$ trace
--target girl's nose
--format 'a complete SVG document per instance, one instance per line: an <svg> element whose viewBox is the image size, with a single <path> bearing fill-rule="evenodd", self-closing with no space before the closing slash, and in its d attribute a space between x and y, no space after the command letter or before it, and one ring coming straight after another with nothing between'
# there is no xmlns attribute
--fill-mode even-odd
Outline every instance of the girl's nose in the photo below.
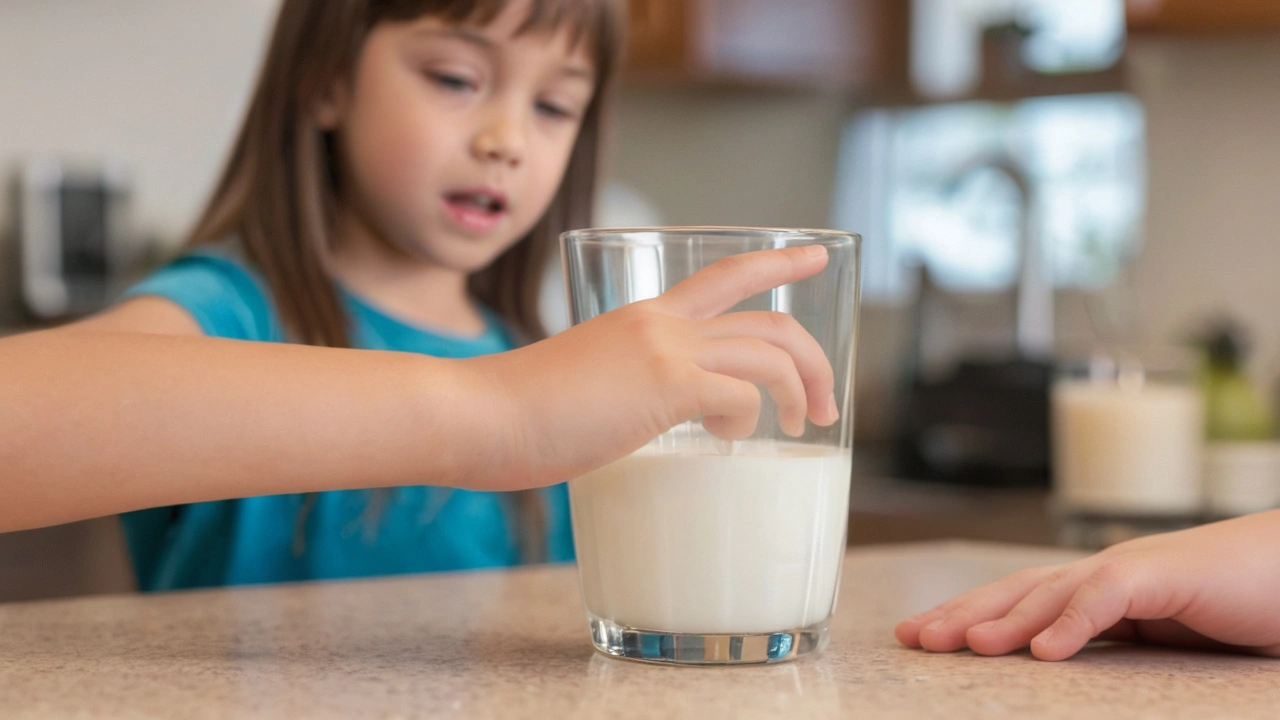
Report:
<svg viewBox="0 0 1280 720"><path fill-rule="evenodd" d="M482 160L502 163L515 167L523 161L525 150L525 139L522 123L518 114L505 111L495 111L489 115L481 128L475 135L473 141L473 153Z"/></svg>

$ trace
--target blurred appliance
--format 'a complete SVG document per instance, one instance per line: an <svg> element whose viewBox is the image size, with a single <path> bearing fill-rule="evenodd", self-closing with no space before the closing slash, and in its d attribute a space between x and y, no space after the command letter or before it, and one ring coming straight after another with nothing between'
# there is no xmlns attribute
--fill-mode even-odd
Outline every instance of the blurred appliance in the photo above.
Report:
<svg viewBox="0 0 1280 720"><path fill-rule="evenodd" d="M1053 374L1054 326L1054 290L1038 232L1038 204L1033 183L1021 166L1007 155L977 158L963 165L949 184L951 193L975 170L988 169L1006 174L1016 188L1020 211L1019 247L1020 271L1012 293L990 293L994 301L948 293L935 286L926 267L922 267L913 319L911 358L905 383L908 399L901 420L896 453L899 473L907 477L965 484L1012 486L1047 486L1050 478L1049 392ZM1011 330L1016 351L992 351L990 341L984 351L961 344L945 362L931 361L926 345L930 316L954 335L977 335L984 329ZM969 318L957 309L968 306Z"/></svg>
<svg viewBox="0 0 1280 720"><path fill-rule="evenodd" d="M53 157L41 157L22 162L13 180L14 210L18 302L25 316L40 323L83 316L101 309L111 300L129 265L130 248L127 212L131 188L125 168L114 162L73 162Z"/></svg>
<svg viewBox="0 0 1280 720"><path fill-rule="evenodd" d="M926 277L920 283L922 294L915 307L912 358L907 367L903 391L906 400L901 411L895 445L895 470L901 477L959 484L1014 487L1046 487L1050 481L1049 391L1054 371L1052 363L1042 356L1013 352L966 350L944 362L923 360L927 343L921 329L927 325L920 315L931 312L942 314L936 324L961 325L960 333L974 334L1011 318L1009 297L956 297L936 288ZM965 317L974 314L982 317L977 323Z"/></svg>

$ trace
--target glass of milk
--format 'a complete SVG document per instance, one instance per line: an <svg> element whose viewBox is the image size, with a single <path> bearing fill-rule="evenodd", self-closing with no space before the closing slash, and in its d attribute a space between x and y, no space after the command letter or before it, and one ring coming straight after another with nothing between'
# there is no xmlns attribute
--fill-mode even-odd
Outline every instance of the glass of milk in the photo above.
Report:
<svg viewBox="0 0 1280 720"><path fill-rule="evenodd" d="M715 227L580 230L561 236L572 322L577 323L632 302L655 297L717 259L754 250L820 244L827 248L830 262L820 275L749 298L730 311L776 311L793 316L822 346L833 369L840 421L826 429L809 423L802 437L787 436L779 425L776 406L763 388L761 415L754 435L731 443L712 436L697 420L677 426L631 455L570 482L573 525L584 602L595 647L609 656L668 663L717 664L777 662L818 650L826 644L844 554L851 466L852 400L859 286L860 237L847 232Z"/></svg>

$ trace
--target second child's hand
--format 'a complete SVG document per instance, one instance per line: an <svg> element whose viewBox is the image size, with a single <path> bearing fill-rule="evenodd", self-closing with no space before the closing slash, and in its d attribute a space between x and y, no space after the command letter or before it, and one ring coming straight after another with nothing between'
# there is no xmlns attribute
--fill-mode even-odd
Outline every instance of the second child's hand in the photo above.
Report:
<svg viewBox="0 0 1280 720"><path fill-rule="evenodd" d="M509 441L494 446L512 454L504 482L517 486L566 480L629 453L675 425L702 415L707 430L724 439L741 439L753 433L762 401L756 385L765 387L778 406L782 427L793 436L803 432L805 420L828 426L838 419L831 368L819 344L790 316L774 312L723 313L750 296L818 274L827 264L827 253L820 245L749 253L724 259L698 272L663 295L606 313L549 339L512 352L468 360L487 378L500 378L498 396L492 396L496 431L509 433Z"/></svg>
<svg viewBox="0 0 1280 720"><path fill-rule="evenodd" d="M981 655L1001 655L1028 647L1039 660L1062 660L1073 656L1091 640L1110 640L1280 656L1280 615L1274 601L1280 594L1280 568L1274 549L1280 546L1280 509L1170 533L1150 536L1122 543L1082 560L1059 566L1028 569L961 595L929 611L899 623L894 633L904 645L944 653L967 647Z"/></svg>

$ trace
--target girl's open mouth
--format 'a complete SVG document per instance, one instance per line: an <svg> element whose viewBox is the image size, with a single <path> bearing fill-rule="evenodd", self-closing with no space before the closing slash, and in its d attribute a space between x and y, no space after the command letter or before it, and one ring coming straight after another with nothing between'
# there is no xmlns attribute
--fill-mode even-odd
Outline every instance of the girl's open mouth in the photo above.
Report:
<svg viewBox="0 0 1280 720"><path fill-rule="evenodd" d="M486 191L465 191L446 194L445 203L453 220L467 230L478 232L488 232L496 228L507 212L507 199L499 193Z"/></svg>

